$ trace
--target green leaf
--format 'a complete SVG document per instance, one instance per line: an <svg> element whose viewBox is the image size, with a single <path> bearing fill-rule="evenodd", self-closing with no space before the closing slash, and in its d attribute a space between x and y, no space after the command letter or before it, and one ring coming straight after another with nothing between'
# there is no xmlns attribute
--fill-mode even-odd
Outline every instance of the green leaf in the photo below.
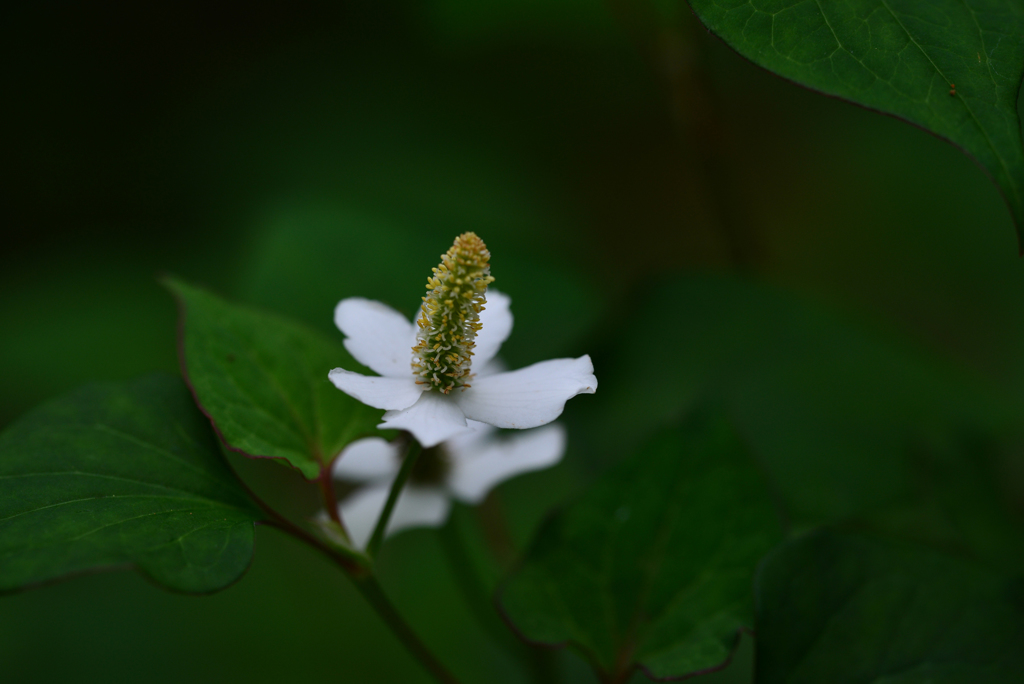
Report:
<svg viewBox="0 0 1024 684"><path fill-rule="evenodd" d="M299 324L271 314L230 303L206 291L169 278L164 284L177 296L181 309L183 366L198 403L229 446L250 456L281 459L300 471L308 479L316 479L347 443L374 430L382 413L349 397L330 384L327 373L336 366L356 371L361 368L340 345Z"/></svg>
<svg viewBox="0 0 1024 684"><path fill-rule="evenodd" d="M996 183L1010 209L1022 240L1024 225L1024 149L1016 103L1024 68L1024 5L1017 0L830 0L799 2L791 0L690 0L691 5L704 24L743 56L777 74L806 86L904 119L952 142L974 157Z"/></svg>
<svg viewBox="0 0 1024 684"><path fill-rule="evenodd" d="M236 581L248 567L252 554L254 522L263 516L225 463L213 433L180 379L156 374L129 383L89 385L30 412L0 434L0 591L9 591L77 572L132 564L160 584L174 590L197 593L218 590Z"/></svg>
<svg viewBox="0 0 1024 684"><path fill-rule="evenodd" d="M522 568L511 578L499 599L508 618L527 640L549 644L572 643L609 677L622 677L638 665L654 677L676 677L725 665L739 640L739 630L753 626L752 580L756 563L781 537L781 527L760 474L725 418L705 415L659 435L653 442L601 478L577 503L548 523L540 532Z"/></svg>
<svg viewBox="0 0 1024 684"><path fill-rule="evenodd" d="M980 684L1019 681L1024 674L1024 591L1019 580L1011 581L964 562L924 549L866 536L822 531L794 541L770 554L759 571L756 589L757 604L756 677L757 684L829 682L833 684L872 682L891 684Z"/></svg>

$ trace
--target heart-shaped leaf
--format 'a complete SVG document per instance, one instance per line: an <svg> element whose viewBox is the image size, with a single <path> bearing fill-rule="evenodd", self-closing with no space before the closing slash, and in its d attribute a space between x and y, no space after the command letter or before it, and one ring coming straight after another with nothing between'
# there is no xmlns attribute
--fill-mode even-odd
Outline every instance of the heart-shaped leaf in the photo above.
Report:
<svg viewBox="0 0 1024 684"><path fill-rule="evenodd" d="M128 383L92 385L63 396L22 417L0 435L0 591L12 590L82 571L132 564L161 585L183 592L211 592L237 581L251 561L255 522L263 516L224 461L208 422L195 406L186 386L177 377L156 375Z"/></svg>
<svg viewBox="0 0 1024 684"><path fill-rule="evenodd" d="M1001 683L1021 680L1024 675L1024 589L1019 580L1011 581L970 564L924 549L868 536L821 531L793 541L770 554L759 571L756 589L757 604L756 681L760 684L885 682L889 684Z"/></svg>
<svg viewBox="0 0 1024 684"><path fill-rule="evenodd" d="M198 403L229 446L250 456L281 459L300 471L308 479L316 479L347 443L374 430L381 413L339 392L328 380L328 372L335 367L360 368L340 343L334 343L304 326L278 316L228 302L201 289L172 279L165 283L178 298L181 310L183 367Z"/></svg>
<svg viewBox="0 0 1024 684"><path fill-rule="evenodd" d="M770 71L808 87L902 118L954 143L977 160L999 187L1017 225L1019 239L1024 232L1024 149L1016 103L1024 68L1024 5L1017 0L835 0L800 2L791 0L689 0L692 7L706 26L742 55Z"/></svg>
<svg viewBox="0 0 1024 684"><path fill-rule="evenodd" d="M597 481L577 503L550 521L539 533L522 568L508 582L499 599L508 619L527 640L548 644L570 643L581 650L611 681L622 681L637 665L656 678L677 677L725 665L738 641L740 630L753 627L752 582L756 563L781 537L781 527L760 474L724 417L701 416L665 433Z"/></svg>

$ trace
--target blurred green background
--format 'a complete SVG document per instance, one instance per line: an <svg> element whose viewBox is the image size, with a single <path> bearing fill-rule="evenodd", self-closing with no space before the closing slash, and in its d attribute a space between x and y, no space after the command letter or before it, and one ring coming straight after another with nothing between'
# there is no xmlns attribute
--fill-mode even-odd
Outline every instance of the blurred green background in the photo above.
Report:
<svg viewBox="0 0 1024 684"><path fill-rule="evenodd" d="M7 10L4 245L0 255L0 426L46 398L88 381L129 378L155 369L177 372L174 306L155 278L168 271L234 298L303 320L333 335L332 306L344 296L376 297L411 315L431 266L459 232L475 230L490 246L495 286L511 295L517 325L502 355L512 368L554 356L592 354L601 391L568 403L570 450L562 466L506 483L499 492L521 544L550 507L579 491L592 476L704 397L725 402L769 475L793 527L852 515L1014 568L1023 507L1024 271L1009 214L983 172L958 150L909 125L800 88L753 67L703 30L681 2L432 0L418 3L250 4L244 7L114 3ZM342 577L311 550L262 528L252 568L239 584L208 599L165 594L132 573L95 574L0 599L0 656L6 681L427 681ZM526 681L525 675L476 629L449 573L435 532L414 531L391 540L381 562L384 584L427 640L465 681ZM259 487L299 497L299 512L313 512L313 495L296 474L263 462L237 464ZM707 682L750 681L749 637L736 664ZM565 653L554 656L572 681L593 681L582 661Z"/></svg>

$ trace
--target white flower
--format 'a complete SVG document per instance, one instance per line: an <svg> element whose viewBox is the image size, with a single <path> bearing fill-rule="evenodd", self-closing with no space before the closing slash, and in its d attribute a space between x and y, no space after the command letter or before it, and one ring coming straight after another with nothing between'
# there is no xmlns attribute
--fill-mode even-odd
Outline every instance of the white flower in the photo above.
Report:
<svg viewBox="0 0 1024 684"><path fill-rule="evenodd" d="M470 505L479 503L495 485L518 474L551 466L561 459L565 446L565 432L561 425L555 424L500 439L491 426L470 420L471 431L460 434L421 454L413 470L413 475L396 502L386 530L388 535L407 528L442 525L449 514L451 496ZM354 546L365 549L388 497L390 489L399 471L402 446L379 438L365 438L349 444L332 465L332 476L337 479L367 483L339 504L338 509ZM426 477L416 477L424 469Z"/></svg>
<svg viewBox="0 0 1024 684"><path fill-rule="evenodd" d="M472 359L474 372L468 387L459 387L445 394L418 383L412 367L414 347L417 343L417 325L382 303L361 298L343 299L335 308L335 323L346 336L343 344L355 359L380 375L368 376L338 368L331 371L328 378L340 389L363 403L387 411L379 428L408 430L426 449L469 429L467 419L503 428L534 428L555 420L562 412L566 401L579 393L595 393L597 382L589 356L548 360L515 371L498 372L492 361L511 331L513 320L508 296L489 288L486 293L486 305L479 313L480 330L476 333Z"/></svg>

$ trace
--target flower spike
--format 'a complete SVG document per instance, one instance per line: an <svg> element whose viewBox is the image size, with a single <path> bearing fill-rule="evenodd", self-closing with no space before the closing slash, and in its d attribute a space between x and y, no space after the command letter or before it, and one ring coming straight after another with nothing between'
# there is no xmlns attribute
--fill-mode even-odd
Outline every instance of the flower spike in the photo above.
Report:
<svg viewBox="0 0 1024 684"><path fill-rule="evenodd" d="M383 304L358 297L345 298L335 307L335 322L346 337L343 344L353 357L379 375L367 375L337 367L329 372L329 379L336 387L369 406L386 410L379 428L408 430L425 450L472 430L467 421L474 420L501 428L526 429L549 424L561 414L567 400L581 393L594 393L598 385L589 356L548 360L514 371L504 372L492 362L512 330L511 298L487 286L493 281L489 269L489 251L473 232L458 237L428 281L428 291L413 322Z"/></svg>
<svg viewBox="0 0 1024 684"><path fill-rule="evenodd" d="M454 389L469 387L468 381L476 337L481 328L479 316L484 307L486 287L495 280L490 274L489 260L490 254L483 241L474 233L468 232L457 237L427 282L428 295L424 296L420 315L418 319L417 342L413 349L412 368L418 384L447 395Z"/></svg>

